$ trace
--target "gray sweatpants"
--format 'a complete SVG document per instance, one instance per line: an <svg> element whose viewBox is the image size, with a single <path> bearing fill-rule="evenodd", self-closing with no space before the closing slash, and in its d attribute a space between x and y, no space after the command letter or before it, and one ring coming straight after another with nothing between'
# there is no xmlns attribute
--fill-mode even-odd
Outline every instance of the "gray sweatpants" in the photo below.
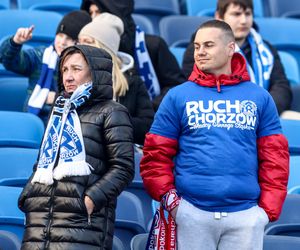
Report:
<svg viewBox="0 0 300 250"><path fill-rule="evenodd" d="M178 250L261 250L263 247L263 238L265 225L269 222L268 216L263 209L258 206L255 206L249 209L241 211L228 213L219 213L209 212L199 209L183 199L180 202L176 217L177 231L177 238Z"/></svg>

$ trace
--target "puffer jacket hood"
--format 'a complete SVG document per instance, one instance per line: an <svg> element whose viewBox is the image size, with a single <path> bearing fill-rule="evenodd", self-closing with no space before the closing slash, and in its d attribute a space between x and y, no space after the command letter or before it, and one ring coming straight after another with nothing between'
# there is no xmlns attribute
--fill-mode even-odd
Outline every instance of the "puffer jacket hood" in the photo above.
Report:
<svg viewBox="0 0 300 250"><path fill-rule="evenodd" d="M221 89L220 85L235 85L245 81L250 81L250 79L249 75L247 71L246 62L243 56L239 53L234 53L231 63L232 67L232 73L229 75L222 74L217 78L212 74L207 74L202 71L194 64L193 70L188 80L196 83L203 86L210 87L217 87L219 93L220 91L221 93Z"/></svg>
<svg viewBox="0 0 300 250"><path fill-rule="evenodd" d="M92 101L108 100L112 99L113 95L112 82L112 61L111 57L105 50L86 45L76 45L66 48L62 53L60 58L61 58L66 54L68 54L77 49L81 51L85 58L89 66L90 71L92 72L92 76L93 86L89 100L89 102ZM59 76L59 90L60 92L64 91L63 83L61 74L59 73L58 78ZM59 63L59 68L60 70L62 61L60 59Z"/></svg>
<svg viewBox="0 0 300 250"><path fill-rule="evenodd" d="M121 41L119 50L131 54L129 55L134 55L134 50L133 46L135 39L135 33L136 25L131 15L134 10L134 0L83 0L81 5L81 9L89 12L89 8L91 4L95 4L101 12L107 12L115 15L119 17L123 21L124 25L124 32L121 37Z"/></svg>

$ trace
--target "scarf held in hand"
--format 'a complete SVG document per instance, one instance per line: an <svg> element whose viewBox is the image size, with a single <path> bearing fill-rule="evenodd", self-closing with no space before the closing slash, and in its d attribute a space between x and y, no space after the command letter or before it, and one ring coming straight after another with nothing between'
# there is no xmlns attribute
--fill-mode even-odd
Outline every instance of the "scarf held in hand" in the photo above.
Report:
<svg viewBox="0 0 300 250"><path fill-rule="evenodd" d="M37 169L31 182L33 183L37 182L49 185L53 184L53 179L59 180L67 176L78 176L89 175L91 172L91 166L86 161L86 156L80 122L76 109L82 105L89 98L92 87L92 83L86 83L77 88L69 99L62 96L59 96L56 101L48 123L40 150ZM59 159L56 167L54 167L58 157Z"/></svg>

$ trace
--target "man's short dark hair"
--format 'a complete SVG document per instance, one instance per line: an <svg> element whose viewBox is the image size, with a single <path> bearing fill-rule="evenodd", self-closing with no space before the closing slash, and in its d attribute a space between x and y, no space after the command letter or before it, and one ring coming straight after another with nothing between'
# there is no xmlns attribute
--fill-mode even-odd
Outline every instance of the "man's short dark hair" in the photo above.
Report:
<svg viewBox="0 0 300 250"><path fill-rule="evenodd" d="M253 1L251 0L218 0L217 4L217 8L216 10L221 18L223 18L225 13L226 13L227 9L230 4L239 5L243 10L247 10L245 9L250 8L252 11L253 13Z"/></svg>
<svg viewBox="0 0 300 250"><path fill-rule="evenodd" d="M207 21L201 24L198 29L197 31L201 30L199 29L210 28L217 28L223 31L223 32L225 36L224 38L226 38L226 42L235 42L235 38L232 30L230 26L230 25L225 22L220 20L219 20L214 19Z"/></svg>

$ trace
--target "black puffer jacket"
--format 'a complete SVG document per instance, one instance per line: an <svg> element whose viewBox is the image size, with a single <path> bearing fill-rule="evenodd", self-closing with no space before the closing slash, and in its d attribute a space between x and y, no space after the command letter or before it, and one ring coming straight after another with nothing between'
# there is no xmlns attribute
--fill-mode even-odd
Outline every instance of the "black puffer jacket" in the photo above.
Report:
<svg viewBox="0 0 300 250"><path fill-rule="evenodd" d="M153 106L156 111L163 97L169 89L186 81L186 80L174 56L169 49L165 41L161 37L154 35L147 35L146 33L145 38L146 46L159 82L162 93L153 100ZM99 9L103 12L108 12L121 18L124 24L124 32L121 38L120 46L119 50L134 56L135 36L136 25L131 15L134 10L134 0L82 0L81 10L89 11L89 8L92 3L96 4Z"/></svg>
<svg viewBox="0 0 300 250"><path fill-rule="evenodd" d="M116 199L132 179L134 174L132 125L126 108L112 100L111 71L112 64L110 56L104 50L82 45L78 47L85 56L92 72L93 87L90 99L77 110L80 119L86 154L86 160L94 169L89 176L66 177L58 181L54 180L54 185L32 184L30 180L19 197L19 208L26 213L26 226L22 246L25 250L45 249L58 250L111 249L114 230ZM91 216L91 224L88 224L88 217L84 201L86 194L94 201L95 208Z"/></svg>

